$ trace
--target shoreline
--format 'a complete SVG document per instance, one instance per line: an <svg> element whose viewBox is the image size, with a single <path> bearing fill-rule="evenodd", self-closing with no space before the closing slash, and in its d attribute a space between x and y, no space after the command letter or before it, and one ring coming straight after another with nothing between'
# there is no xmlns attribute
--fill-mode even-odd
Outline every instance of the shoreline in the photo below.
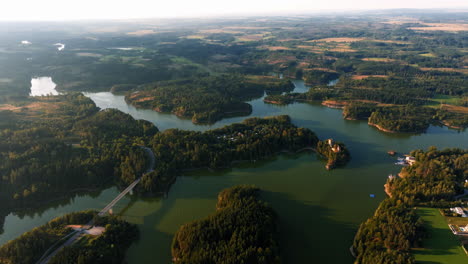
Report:
<svg viewBox="0 0 468 264"><path fill-rule="evenodd" d="M371 126L375 127L376 128L381 131L389 133L405 133L403 132L394 131L383 128L379 125L369 122L368 121L368 125Z"/></svg>
<svg viewBox="0 0 468 264"><path fill-rule="evenodd" d="M68 199L72 199L77 195L83 193L87 193L97 191L102 191L106 189L104 186L100 186L102 187L93 187L95 188L86 187L76 188L72 190L68 190L60 193L60 196L57 196L51 199L44 200L34 205L28 205L24 207L23 206L19 207L14 207L6 208L4 209L9 211L8 214L15 212L20 212L24 210L26 210L37 209L47 205L48 204L58 201ZM117 185L112 185L108 187L117 187Z"/></svg>

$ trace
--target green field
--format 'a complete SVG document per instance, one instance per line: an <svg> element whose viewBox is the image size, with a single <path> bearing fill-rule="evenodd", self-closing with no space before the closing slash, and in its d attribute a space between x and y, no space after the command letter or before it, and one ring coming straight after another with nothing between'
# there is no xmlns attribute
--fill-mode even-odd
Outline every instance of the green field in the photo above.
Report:
<svg viewBox="0 0 468 264"><path fill-rule="evenodd" d="M463 103L464 99L456 96L445 95L437 94L426 103L427 106L434 108L439 108L441 104L459 105L463 105Z"/></svg>
<svg viewBox="0 0 468 264"><path fill-rule="evenodd" d="M426 228L428 229L429 237L423 240L424 249L415 249L413 250L417 263L426 264L434 264L438 263L443 264L457 264L468 263L468 257L464 252L458 239L450 230L444 217L439 213L438 209L432 208L418 208L417 212L426 223Z"/></svg>

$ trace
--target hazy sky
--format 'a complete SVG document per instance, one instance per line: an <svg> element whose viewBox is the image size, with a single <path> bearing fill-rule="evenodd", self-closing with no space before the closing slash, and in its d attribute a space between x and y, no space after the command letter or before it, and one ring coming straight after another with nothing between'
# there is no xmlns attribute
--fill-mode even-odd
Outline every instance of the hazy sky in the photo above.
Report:
<svg viewBox="0 0 468 264"><path fill-rule="evenodd" d="M304 13L308 11L324 10L372 9L405 8L440 8L461 7L468 8L468 0L0 0L0 20L54 20L128 18L174 17L218 16L233 14L251 14Z"/></svg>

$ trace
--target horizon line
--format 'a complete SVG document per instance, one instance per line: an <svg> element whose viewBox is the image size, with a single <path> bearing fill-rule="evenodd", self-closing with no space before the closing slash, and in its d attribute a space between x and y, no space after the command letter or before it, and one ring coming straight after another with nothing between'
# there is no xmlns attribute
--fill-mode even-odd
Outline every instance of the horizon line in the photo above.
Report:
<svg viewBox="0 0 468 264"><path fill-rule="evenodd" d="M74 18L68 19L64 18L50 19L4 19L0 18L0 23L7 22L89 22L118 21L125 22L148 20L158 20L191 19L237 19L253 17L279 17L310 16L323 14L324 15L331 15L335 14L346 15L346 13L363 13L372 11L387 12L404 10L405 11L411 11L411 10L424 12L425 11L440 11L460 13L468 12L468 6L461 7L451 7L407 8L396 8L364 9L338 9L332 8L316 9L304 11L282 11L260 12L239 12L231 13L211 14L168 16L127 17L103 18Z"/></svg>

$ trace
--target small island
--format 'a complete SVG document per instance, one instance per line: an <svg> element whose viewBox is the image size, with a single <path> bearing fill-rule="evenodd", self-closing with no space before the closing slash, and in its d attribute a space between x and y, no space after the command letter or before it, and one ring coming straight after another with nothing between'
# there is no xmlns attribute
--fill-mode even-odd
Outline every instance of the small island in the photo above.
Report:
<svg viewBox="0 0 468 264"><path fill-rule="evenodd" d="M334 142L333 139L326 139L328 140L319 141L317 145L317 153L326 158L327 159L326 170L330 170L338 166L342 166L346 164L350 159L350 154L346 147L343 143L338 142Z"/></svg>
<svg viewBox="0 0 468 264"><path fill-rule="evenodd" d="M260 190L255 187L242 185L225 189L219 193L216 208L216 212L204 219L194 221L181 226L174 236L172 246L172 256L174 264L185 263L195 264L214 263L242 263L257 264L264 263L277 264L281 263L279 250L277 215L271 207L259 199Z"/></svg>

